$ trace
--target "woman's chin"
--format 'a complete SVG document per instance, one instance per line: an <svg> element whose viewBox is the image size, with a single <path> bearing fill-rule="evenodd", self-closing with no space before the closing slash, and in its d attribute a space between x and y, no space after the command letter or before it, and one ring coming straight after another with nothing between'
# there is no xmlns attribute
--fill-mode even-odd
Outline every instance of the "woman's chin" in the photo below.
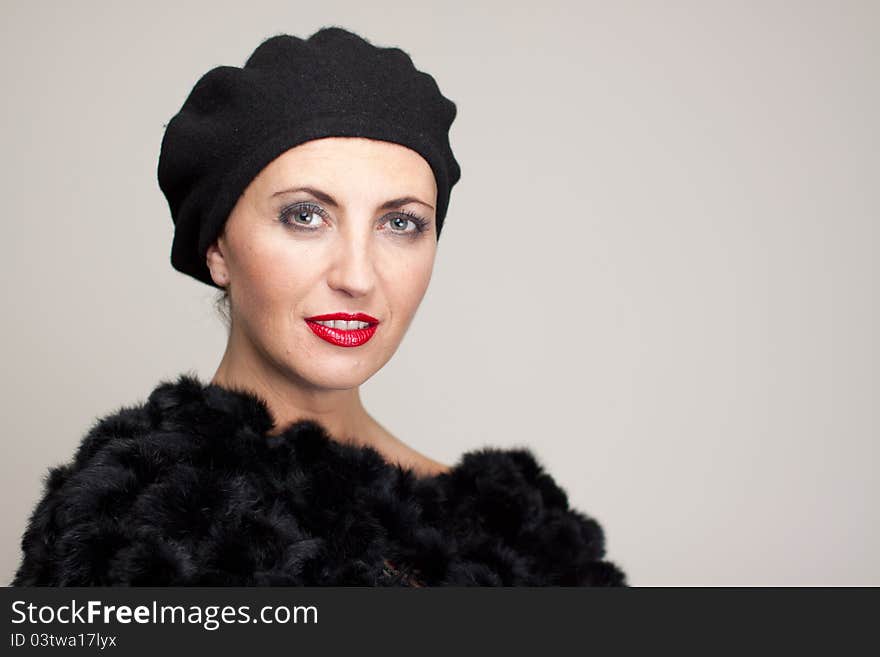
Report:
<svg viewBox="0 0 880 657"><path fill-rule="evenodd" d="M313 358L304 371L301 364L295 369L303 373L303 378L314 387L332 390L345 390L359 387L381 368L380 364L368 367L363 358L339 357L329 357L324 360Z"/></svg>

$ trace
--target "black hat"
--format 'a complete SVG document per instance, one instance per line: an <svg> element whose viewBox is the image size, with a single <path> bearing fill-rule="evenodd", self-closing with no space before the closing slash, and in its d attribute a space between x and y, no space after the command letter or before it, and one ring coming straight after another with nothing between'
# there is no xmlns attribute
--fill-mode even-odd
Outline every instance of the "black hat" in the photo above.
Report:
<svg viewBox="0 0 880 657"><path fill-rule="evenodd" d="M456 115L456 104L442 95L433 77L416 69L409 55L398 47L376 47L369 41L339 26L321 28L306 40L284 33L268 38L257 47L243 67L221 66L211 69L198 80L178 113L166 124L158 165L159 186L167 199L175 227L171 256L172 267L216 288L206 263L207 248L217 238L242 192L266 165L290 148L307 141L329 136L358 136L403 144L423 156L433 171L437 187L436 229L438 240L447 208L451 189L460 177L460 168L450 148L448 131Z"/></svg>

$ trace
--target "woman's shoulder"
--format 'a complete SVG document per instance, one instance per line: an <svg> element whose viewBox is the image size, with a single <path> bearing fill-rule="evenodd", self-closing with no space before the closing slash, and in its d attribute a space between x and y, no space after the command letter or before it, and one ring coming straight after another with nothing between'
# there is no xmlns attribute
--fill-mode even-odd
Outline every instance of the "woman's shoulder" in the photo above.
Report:
<svg viewBox="0 0 880 657"><path fill-rule="evenodd" d="M260 411L259 401L236 395L218 397L193 374L184 372L174 380L161 380L145 401L123 406L96 419L84 434L70 460L49 467L43 479L42 494L30 516L21 540L23 558L12 585L109 585L127 578L126 573L159 571L146 565L165 559L174 562L175 532L179 537L198 532L220 499L228 499L221 489L240 471L259 460L257 432L272 423L269 414Z"/></svg>
<svg viewBox="0 0 880 657"><path fill-rule="evenodd" d="M68 461L50 467L44 479L45 492L54 492L66 484L71 477L83 479L105 479L114 468L126 470L140 477L150 476L151 465L157 469L155 475L163 466L170 467L192 463L192 458L202 452L213 430L217 436L229 435L217 423L233 416L229 414L212 414L204 398L186 394L194 392L198 382L193 375L183 374L175 381L161 381L145 401L123 406L95 419L82 436L72 456Z"/></svg>
<svg viewBox="0 0 880 657"><path fill-rule="evenodd" d="M614 563L606 560L606 540L604 530L596 519L570 505L568 495L547 470L541 460L531 448L524 446L506 448L485 446L465 453L446 475L440 477L446 480L444 504L454 533L467 549L484 550L489 546L503 546L498 555L502 562L505 558L504 550L509 548L526 557L529 573L524 579L535 584L619 586L626 585L625 573Z"/></svg>

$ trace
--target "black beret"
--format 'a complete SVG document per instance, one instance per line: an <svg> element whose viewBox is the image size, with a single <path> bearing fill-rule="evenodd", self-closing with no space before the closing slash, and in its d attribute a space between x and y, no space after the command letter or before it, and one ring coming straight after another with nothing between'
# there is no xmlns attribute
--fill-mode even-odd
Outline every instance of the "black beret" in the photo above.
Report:
<svg viewBox="0 0 880 657"><path fill-rule="evenodd" d="M402 144L421 154L432 168L437 186L436 229L438 240L448 205L451 188L460 179L460 168L450 148L448 131L456 115L456 104L442 94L432 76L416 69L409 55L397 47L377 47L359 35L338 26L323 27L306 40L283 33L264 40L241 67L219 66L205 73L196 83L178 113L166 124L158 164L158 183L168 202L175 228L171 252L172 267L216 288L206 263L206 250L220 233L239 196L263 168L288 149L309 140L333 136L359 136Z"/></svg>

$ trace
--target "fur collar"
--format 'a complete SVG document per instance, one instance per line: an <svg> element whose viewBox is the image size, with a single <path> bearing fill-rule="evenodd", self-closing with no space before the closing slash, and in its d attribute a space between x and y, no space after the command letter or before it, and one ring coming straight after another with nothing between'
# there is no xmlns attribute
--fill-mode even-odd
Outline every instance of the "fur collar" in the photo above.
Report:
<svg viewBox="0 0 880 657"><path fill-rule="evenodd" d="M161 381L145 403L123 408L94 422L70 462L49 469L43 496L32 513L22 540L23 558L12 585L363 585L367 586L504 585L626 585L624 572L604 558L604 532L595 520L569 506L566 495L527 448L482 448L464 453L449 472L425 478L383 459L375 449L334 441L320 424L307 420L298 421L276 436L266 436L274 423L265 402L251 393L202 383L193 373L183 373L174 381Z"/></svg>

